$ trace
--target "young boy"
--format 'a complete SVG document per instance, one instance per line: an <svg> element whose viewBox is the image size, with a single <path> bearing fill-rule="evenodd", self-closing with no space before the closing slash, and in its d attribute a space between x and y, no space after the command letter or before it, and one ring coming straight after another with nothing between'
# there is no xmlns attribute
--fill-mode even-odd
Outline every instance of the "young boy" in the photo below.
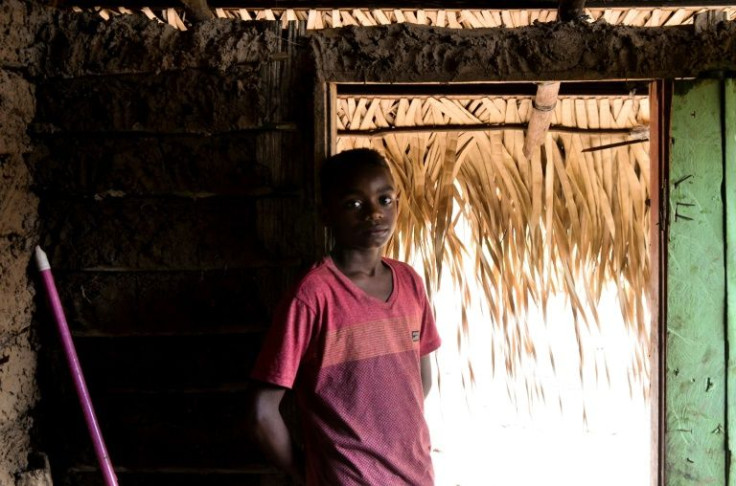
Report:
<svg viewBox="0 0 736 486"><path fill-rule="evenodd" d="M251 376L256 380L251 416L254 435L266 455L296 481L311 486L335 486L354 485L387 486L397 485L428 486L433 484L429 432L423 416L423 401L431 385L430 353L439 347L440 341L422 281L409 265L380 256L394 230L397 211L397 191L385 159L375 150L355 149L333 156L324 163L320 174L324 223L333 231L335 244L329 255L314 266L291 292L285 306L278 311ZM294 389L303 429L306 456L303 461L294 447L278 408L286 389Z"/></svg>

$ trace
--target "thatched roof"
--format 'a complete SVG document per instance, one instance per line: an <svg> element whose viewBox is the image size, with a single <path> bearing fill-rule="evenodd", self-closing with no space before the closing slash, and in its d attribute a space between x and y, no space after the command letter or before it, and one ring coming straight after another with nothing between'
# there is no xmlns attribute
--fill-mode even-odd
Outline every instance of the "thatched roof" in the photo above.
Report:
<svg viewBox="0 0 736 486"><path fill-rule="evenodd" d="M431 290L438 289L441 274L449 275L467 307L483 295L496 336L504 342L506 370L512 375L518 367L536 359L554 360L549 349L539 349L528 328L527 311L531 301L545 310L551 295L569 294L577 340L585 328L603 323L596 310L603 288L612 281L618 287L621 311L638 344L626 369L629 378L647 385L649 328L645 313L649 276L649 99L645 96L633 94L625 97L589 96L560 96L552 115L551 126L542 146L533 151L530 158L523 155L524 127L533 109L529 97L456 95L412 97L337 95L337 152L353 147L372 147L384 153L391 162L402 194L398 231L389 251L403 260L420 260ZM472 331L466 315L461 315L457 324L464 334ZM585 350L580 346L581 365L586 360Z"/></svg>
<svg viewBox="0 0 736 486"><path fill-rule="evenodd" d="M216 17L244 20L276 20L285 23L292 21L304 21L308 30L343 27L351 25L362 26L386 25L403 22L422 25L463 29L503 27L522 27L538 22L549 22L557 19L557 9L521 9L517 10L483 9L295 9L215 8L214 13ZM736 7L732 6L717 7L663 7L609 8L589 8L585 10L591 21L604 21L610 24L653 27L693 24L695 14L706 11L722 12L728 20L736 20ZM167 23L177 28L186 29L187 15L182 8L170 8L157 10L149 8L97 8L93 9L105 18L123 14L145 15L151 19Z"/></svg>

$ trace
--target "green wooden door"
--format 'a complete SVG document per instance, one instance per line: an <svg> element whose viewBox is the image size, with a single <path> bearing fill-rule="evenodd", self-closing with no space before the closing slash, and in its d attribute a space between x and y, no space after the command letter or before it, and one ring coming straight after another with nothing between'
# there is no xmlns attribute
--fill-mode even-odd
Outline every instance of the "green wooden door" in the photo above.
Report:
<svg viewBox="0 0 736 486"><path fill-rule="evenodd" d="M676 83L672 106L671 157L669 176L669 239L667 251L667 299L665 392L666 402L665 431L665 481L667 485L717 485L734 484L734 475L729 475L730 457L726 450L733 437L732 418L734 387L730 384L736 364L736 349L730 354L728 350L729 337L736 337L733 305L727 307L727 300L734 301L734 220L736 216L734 186L734 111L734 81L702 80Z"/></svg>

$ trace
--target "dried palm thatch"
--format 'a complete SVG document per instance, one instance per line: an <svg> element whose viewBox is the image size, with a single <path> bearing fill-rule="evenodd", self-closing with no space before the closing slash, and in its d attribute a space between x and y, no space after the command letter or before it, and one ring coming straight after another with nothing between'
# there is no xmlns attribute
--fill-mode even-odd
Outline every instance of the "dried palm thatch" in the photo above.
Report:
<svg viewBox="0 0 736 486"><path fill-rule="evenodd" d="M308 30L349 26L372 26L406 22L414 24L462 29L505 27L522 27L538 22L550 22L557 19L556 9L512 10L465 9L291 9L216 8L214 12L216 17L248 21L253 20L281 21L285 26L288 21L304 21ZM684 8L650 8L585 9L591 21L605 21L609 24L654 27L692 24L695 15L706 10L724 12L729 20L736 19L736 8L724 6L707 8L690 7ZM187 19L183 9L168 8L154 12L151 8L131 9L120 7L115 9L98 7L93 9L106 19L120 14L142 14L153 20L169 24L179 29L186 30Z"/></svg>
<svg viewBox="0 0 736 486"><path fill-rule="evenodd" d="M520 367L539 359L549 359L554 369L552 350L540 350L527 324L527 311L531 302L545 311L551 296L562 293L569 296L582 369L587 359L579 337L586 327L606 325L595 309L606 284L614 281L618 289L620 306L626 324L638 339L627 369L630 388L647 390L649 328L645 313L649 276L649 157L646 136L648 125L648 99L641 97L614 99L590 97L560 97L552 116L551 127L541 147L525 158L523 127L532 110L531 99L478 97L368 98L340 96L336 110L338 130L337 151L360 147L372 147L387 155L401 193L397 231L388 249L394 257L410 261L418 251L430 293L436 290L443 275L449 275L463 301L462 314L458 321L458 341L473 333L465 309L476 298L484 298L500 345L490 348L505 350L505 371L513 376ZM526 383L528 394L544 395L532 379Z"/></svg>

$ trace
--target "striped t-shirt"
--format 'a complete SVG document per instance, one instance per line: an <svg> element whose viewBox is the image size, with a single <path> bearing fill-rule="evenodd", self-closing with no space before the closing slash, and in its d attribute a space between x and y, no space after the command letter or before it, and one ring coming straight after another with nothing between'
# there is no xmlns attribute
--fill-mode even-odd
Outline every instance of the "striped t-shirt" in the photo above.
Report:
<svg viewBox="0 0 736 486"><path fill-rule="evenodd" d="M409 265L393 260L382 259L392 272L394 289L386 302L367 294L342 273L328 257L314 267L301 281L276 315L252 374L255 379L294 389L301 415L306 451L308 485L330 486L365 485L389 486L394 485L428 486L433 484L429 433L423 414L424 397L420 369L420 357L438 349L440 340L422 281Z"/></svg>

